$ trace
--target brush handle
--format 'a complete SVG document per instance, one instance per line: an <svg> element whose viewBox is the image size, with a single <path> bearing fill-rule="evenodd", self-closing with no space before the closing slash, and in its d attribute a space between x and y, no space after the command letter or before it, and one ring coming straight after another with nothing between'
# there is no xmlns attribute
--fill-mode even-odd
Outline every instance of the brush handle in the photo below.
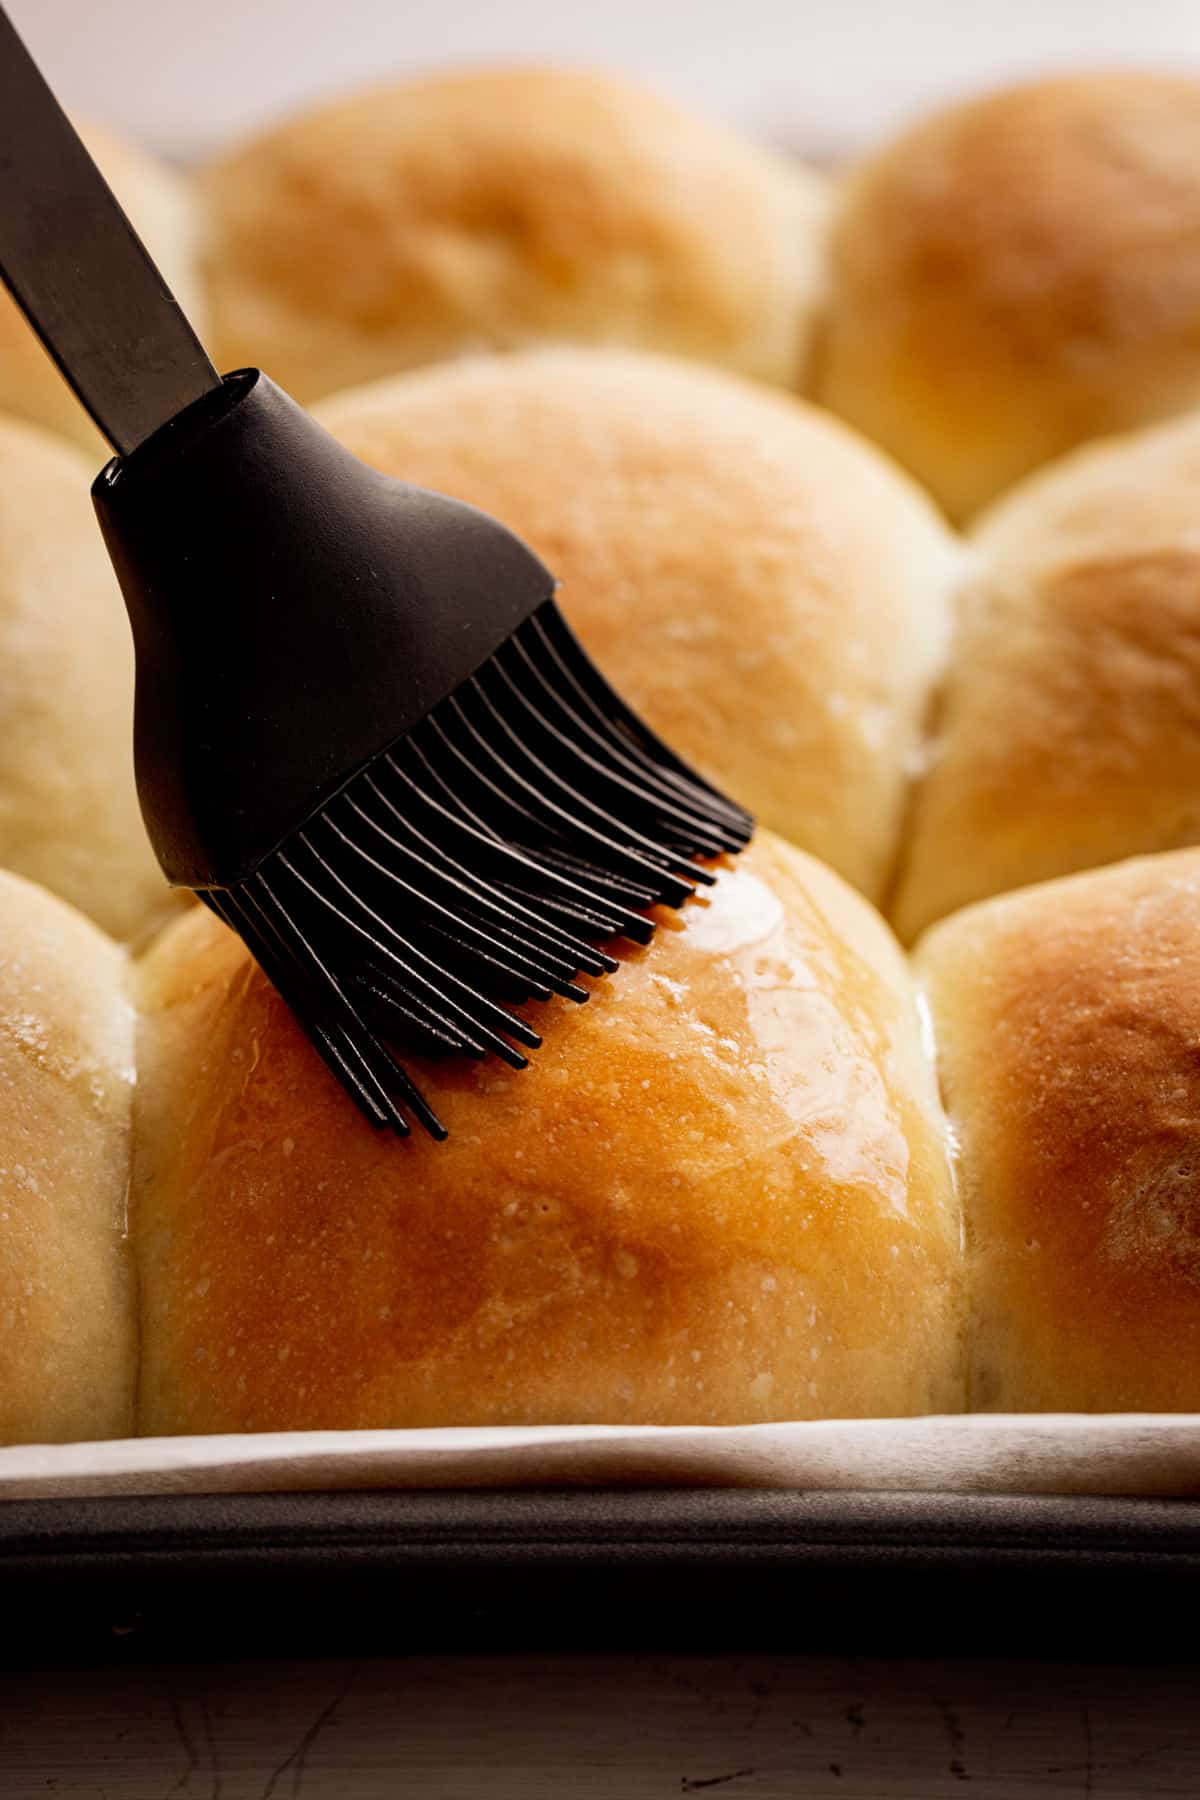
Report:
<svg viewBox="0 0 1200 1800"><path fill-rule="evenodd" d="M219 386L218 376L176 300L4 12L0 7L0 275L86 411L119 455L129 452L190 403Z"/></svg>
<svg viewBox="0 0 1200 1800"><path fill-rule="evenodd" d="M389 479L356 458L258 370L237 371L129 456L112 460L93 483L93 501L130 616L137 668L134 745L142 813L163 869L176 885L223 888L243 880L340 787L473 675L554 591L554 579L529 549L500 524L461 502Z"/></svg>

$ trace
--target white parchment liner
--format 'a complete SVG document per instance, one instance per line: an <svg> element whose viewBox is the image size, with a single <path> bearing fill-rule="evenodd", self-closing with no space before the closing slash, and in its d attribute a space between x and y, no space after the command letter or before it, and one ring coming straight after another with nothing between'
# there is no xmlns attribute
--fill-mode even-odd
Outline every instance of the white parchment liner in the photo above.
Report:
<svg viewBox="0 0 1200 1800"><path fill-rule="evenodd" d="M822 1421L719 1428L574 1426L323 1432L167 1438L0 1449L0 1498L335 1489L556 1486L637 1484L742 1486L815 1490L1200 1496L1200 1415L1135 1415L965 1415L899 1420Z"/></svg>

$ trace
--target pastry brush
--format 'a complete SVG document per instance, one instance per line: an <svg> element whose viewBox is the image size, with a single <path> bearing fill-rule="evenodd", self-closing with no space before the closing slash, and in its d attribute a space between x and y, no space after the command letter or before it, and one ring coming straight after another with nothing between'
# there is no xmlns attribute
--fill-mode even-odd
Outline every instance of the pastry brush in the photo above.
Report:
<svg viewBox="0 0 1200 1800"><path fill-rule="evenodd" d="M0 272L57 366L116 453L92 486L100 527L128 608L136 653L135 760L142 815L168 881L194 890L244 941L326 1064L371 1123L406 1136L414 1119L437 1137L445 1128L402 1064L404 1054L489 1056L520 1068L540 1042L524 1003L588 997L582 979L613 971L610 940L649 941L655 906L678 907L713 874L702 863L746 844L752 819L684 763L618 697L578 644L554 600L555 580L530 549L500 523L461 502L384 477L353 457L257 369L220 376L6 17L0 10Z"/></svg>

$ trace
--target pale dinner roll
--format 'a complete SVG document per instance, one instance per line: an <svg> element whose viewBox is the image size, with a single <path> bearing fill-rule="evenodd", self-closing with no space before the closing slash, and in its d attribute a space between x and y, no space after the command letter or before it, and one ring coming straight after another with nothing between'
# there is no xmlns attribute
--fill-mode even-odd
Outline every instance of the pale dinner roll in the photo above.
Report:
<svg viewBox="0 0 1200 1800"><path fill-rule="evenodd" d="M1200 79L1142 73L1053 78L970 101L924 121L861 165L847 182L833 237L828 319L817 394L913 469L955 517L966 516L1030 469L1086 439L1163 418L1200 402Z"/></svg>
<svg viewBox="0 0 1200 1800"><path fill-rule="evenodd" d="M932 931L918 951L917 970L928 990L939 1051L943 1092L958 1140L971 1302L969 1406L975 1411L1200 1411L1200 851L1188 850L1138 860L1031 889L969 909Z"/></svg>
<svg viewBox="0 0 1200 1800"><path fill-rule="evenodd" d="M124 990L124 954L79 914L31 883L0 871L0 1444L127 1436L132 1429L136 1338L126 1220L135 1016Z"/></svg>
<svg viewBox="0 0 1200 1800"><path fill-rule="evenodd" d="M537 1011L546 1042L525 1072L469 1064L413 1065L451 1130L447 1143L375 1135L329 1076L237 939L198 908L163 934L142 964L134 1209L142 1314L141 1431L155 1433L536 1422L718 1423L953 1410L962 1405L959 1221L932 1072L921 1046L909 974L888 931L866 903L817 862L763 837L742 859L576 1008L563 1001Z"/></svg>
<svg viewBox="0 0 1200 1800"><path fill-rule="evenodd" d="M117 936L134 936L160 916L171 899L147 840L136 798L132 763L133 654L124 605L102 545L89 496L90 466L86 457L67 443L26 424L0 418L0 865L30 877L76 905Z"/></svg>
<svg viewBox="0 0 1200 1800"><path fill-rule="evenodd" d="M295 117L223 158L207 174L208 267L213 339L221 366L258 362L301 399L458 353L559 341L623 343L706 359L754 376L793 386L805 367L822 257L826 187L816 175L619 78L537 67L466 70L360 93Z"/></svg>
<svg viewBox="0 0 1200 1800"><path fill-rule="evenodd" d="M198 276L191 192L182 178L143 150L94 126L82 126L79 131L105 177L197 330L204 324ZM0 411L55 430L88 450L95 472L111 453L7 293L0 285Z"/></svg>
<svg viewBox="0 0 1200 1800"><path fill-rule="evenodd" d="M364 388L326 402L319 415L356 452L386 471L459 496L494 513L530 541L561 580L563 609L606 674L669 742L758 813L762 822L822 857L873 898L882 892L899 837L910 761L918 745L928 693L943 654L960 552L923 495L867 445L812 407L697 365L617 351L560 350L470 361Z"/></svg>
<svg viewBox="0 0 1200 1800"><path fill-rule="evenodd" d="M972 542L978 571L966 591L928 772L914 806L893 917L905 939L956 907L996 892L1131 855L1200 841L1200 414L1081 451L1026 483L981 520Z"/></svg>

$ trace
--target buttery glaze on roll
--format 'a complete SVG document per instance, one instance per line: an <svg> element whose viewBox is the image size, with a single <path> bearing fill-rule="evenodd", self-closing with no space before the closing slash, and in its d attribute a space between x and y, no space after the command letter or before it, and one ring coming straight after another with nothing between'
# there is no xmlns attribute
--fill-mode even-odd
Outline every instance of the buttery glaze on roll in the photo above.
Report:
<svg viewBox="0 0 1200 1800"><path fill-rule="evenodd" d="M490 68L450 73L343 98L281 124L215 163L202 186L208 217L208 272L216 359L222 368L259 362L302 401L394 371L458 354L556 341L618 343L692 356L792 387L804 371L822 258L826 187L816 175L623 80L594 73L545 68Z"/></svg>
<svg viewBox="0 0 1200 1800"><path fill-rule="evenodd" d="M197 267L197 250L191 192L186 182L144 150L91 125L76 127L187 315L199 329L204 325ZM0 411L55 431L89 451L93 475L111 453L5 289L0 284Z"/></svg>
<svg viewBox="0 0 1200 1800"><path fill-rule="evenodd" d="M131 1434L137 1342L125 1211L130 1162L130 1115L133 1083L134 1013L124 990L126 963L123 953L78 913L31 883L0 872L0 1444L87 1440Z"/></svg>
<svg viewBox="0 0 1200 1800"><path fill-rule="evenodd" d="M618 351L576 350L479 359L370 386L327 400L318 415L352 450L386 472L440 489L495 513L528 541L560 579L563 610L600 667L650 724L692 764L756 812L761 821L829 862L873 899L884 889L898 844L912 759L917 749L930 687L941 667L961 552L923 495L869 446L811 406L693 364Z"/></svg>
<svg viewBox="0 0 1200 1800"><path fill-rule="evenodd" d="M916 794L893 912L904 940L961 905L998 892L1146 851L1177 848L1200 840L1200 420L1195 416L1080 451L1025 483L980 520L971 544L976 573L966 586L927 773Z"/></svg>
<svg viewBox="0 0 1200 1800"><path fill-rule="evenodd" d="M0 418L0 864L41 883L121 938L137 936L169 913L174 904L146 838L136 795L132 757L133 655L122 599L102 546L89 498L91 465L76 448L26 424Z"/></svg>
<svg viewBox="0 0 1200 1800"><path fill-rule="evenodd" d="M971 100L920 122L850 173L834 228L818 396L884 446L928 485L953 517L966 517L1031 469L1088 439L1162 419L1200 404L1200 79L1130 72L1049 79Z"/></svg>
<svg viewBox="0 0 1200 1800"><path fill-rule="evenodd" d="M971 1306L969 1408L978 1411L1198 1411L1200 1404L1200 850L1142 858L969 908L929 933L918 952L916 969L928 992L939 1048L942 1089L959 1143Z"/></svg>
<svg viewBox="0 0 1200 1800"><path fill-rule="evenodd" d="M383 1140L366 1129L235 938L200 908L169 929L142 963L135 1213L143 1328L140 1430L157 1433L534 1422L712 1423L958 1410L962 1403L962 1302L958 1215L933 1077L922 1050L908 972L886 928L865 902L817 862L765 836L743 858L578 1007L555 1004L537 1013L547 1043L527 1071L457 1064L422 1071L452 1132L447 1143Z"/></svg>

